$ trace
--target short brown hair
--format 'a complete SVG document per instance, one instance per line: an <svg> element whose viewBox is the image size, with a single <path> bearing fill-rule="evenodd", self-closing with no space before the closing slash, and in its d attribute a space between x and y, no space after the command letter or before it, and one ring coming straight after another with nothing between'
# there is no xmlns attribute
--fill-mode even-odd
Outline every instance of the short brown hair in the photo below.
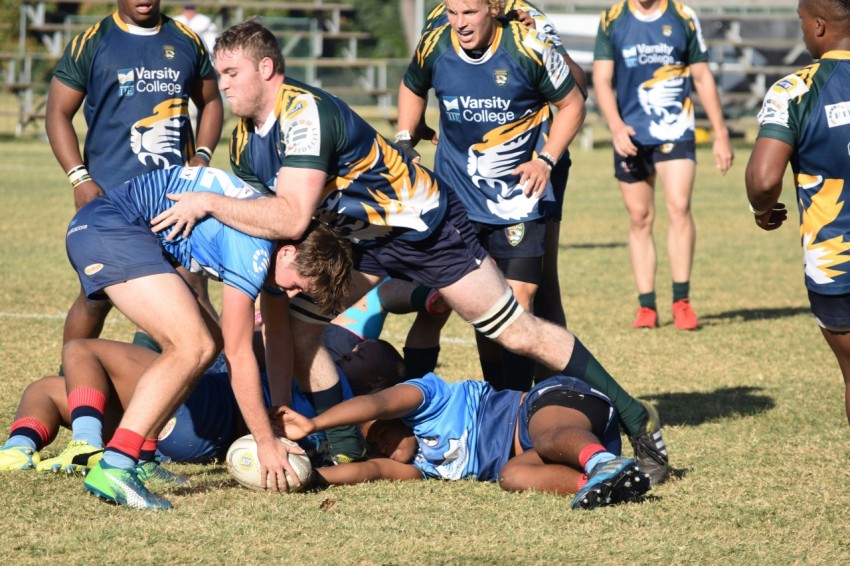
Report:
<svg viewBox="0 0 850 566"><path fill-rule="evenodd" d="M353 266L353 254L350 242L339 235L338 231L314 220L300 240L291 243L297 246L299 252L294 261L298 273L311 281L309 293L320 311L327 315L342 310L348 295Z"/></svg>
<svg viewBox="0 0 850 566"><path fill-rule="evenodd" d="M243 22L234 25L227 29L217 38L213 50L213 58L220 52L233 52L241 49L246 57L254 62L255 68L259 69L259 64L265 57L272 60L276 74L283 75L285 71L285 60L280 48L278 40L274 34L253 18Z"/></svg>

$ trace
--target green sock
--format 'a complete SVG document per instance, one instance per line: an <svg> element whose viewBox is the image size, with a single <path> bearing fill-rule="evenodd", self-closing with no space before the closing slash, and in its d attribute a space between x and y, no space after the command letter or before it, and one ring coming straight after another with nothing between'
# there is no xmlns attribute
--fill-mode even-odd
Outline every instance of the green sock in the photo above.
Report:
<svg viewBox="0 0 850 566"><path fill-rule="evenodd" d="M674 303L680 300L689 298L689 281L681 282L682 283L673 281L672 284L673 301Z"/></svg>
<svg viewBox="0 0 850 566"><path fill-rule="evenodd" d="M624 390L576 337L572 355L562 374L581 379L604 393L618 411L620 419L628 435L632 436L639 432L646 414L646 409L633 397Z"/></svg>
<svg viewBox="0 0 850 566"><path fill-rule="evenodd" d="M151 336L146 333L137 330L132 340L132 344L141 346L151 350L157 353L162 353L161 347L159 345Z"/></svg>
<svg viewBox="0 0 850 566"><path fill-rule="evenodd" d="M657 310L656 303L656 294L653 290L652 292L639 294L638 298L640 307L649 308L653 310Z"/></svg>
<svg viewBox="0 0 850 566"><path fill-rule="evenodd" d="M357 427L353 425L325 429L329 454L334 460L347 461L361 459L366 453ZM305 394L315 409L317 414L321 414L343 400L341 383L337 382L334 386L326 390Z"/></svg>

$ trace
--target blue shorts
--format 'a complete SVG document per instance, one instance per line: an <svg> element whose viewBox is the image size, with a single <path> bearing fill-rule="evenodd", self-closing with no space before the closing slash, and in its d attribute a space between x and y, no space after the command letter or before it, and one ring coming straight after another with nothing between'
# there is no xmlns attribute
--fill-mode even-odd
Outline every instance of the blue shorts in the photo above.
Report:
<svg viewBox="0 0 850 566"><path fill-rule="evenodd" d="M518 432L520 444L524 450L532 449L533 445L528 430L528 425L533 414L530 410L541 398L551 394L586 395L595 397L605 402L610 408L607 422L599 438L602 445L610 452L616 455L621 453L621 442L617 411L606 396L583 381L576 378L563 375L555 375L536 384L525 397L520 405L518 420ZM550 404L561 404L556 401Z"/></svg>
<svg viewBox="0 0 850 566"><path fill-rule="evenodd" d="M670 142L657 145L647 146L636 144L638 151L636 156L624 157L614 152L614 163L615 177L622 182L633 183L644 181L655 173L655 164L661 162L680 159L696 160L694 139L677 142Z"/></svg>
<svg viewBox="0 0 850 566"><path fill-rule="evenodd" d="M86 296L90 299L105 299L103 288L150 275L175 272L157 236L152 232L148 223L140 219L135 222L129 222L109 198L103 195L95 199L81 209L70 222L66 237L66 249L69 260L77 273Z"/></svg>
<svg viewBox="0 0 850 566"><path fill-rule="evenodd" d="M811 310L814 315L822 326L828 329L836 329L844 333L846 327L850 326L850 294L832 295L827 295L818 293L808 290L808 294Z"/></svg>
<svg viewBox="0 0 850 566"><path fill-rule="evenodd" d="M481 246L464 208L451 189L447 189L447 210L443 221L433 234L424 240L408 242L396 239L377 247L365 249L355 248L355 268L364 273L378 275L385 275L411 281L436 289L444 288L456 282L479 266L487 256L487 252Z"/></svg>

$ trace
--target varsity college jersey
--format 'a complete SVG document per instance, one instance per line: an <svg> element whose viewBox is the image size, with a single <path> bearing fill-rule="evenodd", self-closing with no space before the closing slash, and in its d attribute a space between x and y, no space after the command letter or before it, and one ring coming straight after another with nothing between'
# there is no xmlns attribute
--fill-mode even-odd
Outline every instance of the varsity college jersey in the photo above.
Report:
<svg viewBox="0 0 850 566"><path fill-rule="evenodd" d="M253 299L257 297L267 276L275 244L267 240L249 236L221 223L213 217L207 217L194 227L188 238L178 237L171 241L167 241L168 229L157 234L166 252L187 269L224 283L240 290ZM199 191L205 191L241 199L263 198L260 193L231 174L217 169L202 167L181 167L177 166L136 177L106 193L129 222L149 221L175 204L165 195Z"/></svg>
<svg viewBox="0 0 850 566"><path fill-rule="evenodd" d="M456 191L471 220L488 224L509 225L544 217L539 208L540 197L526 197L519 183L520 177L510 173L518 166L535 158L546 142L551 117L549 103L561 100L574 88L575 83L564 60L544 34L526 28L517 22L497 25L493 43L480 59L472 59L460 46L450 26L445 25L423 35L404 77L404 84L417 95L425 96L432 87L440 105L440 138L435 159L437 175ZM544 191L543 200L554 201L551 182Z"/></svg>
<svg viewBox="0 0 850 566"><path fill-rule="evenodd" d="M194 139L188 112L188 103L193 84L208 74L212 68L207 52L198 36L186 26L163 15L157 27L150 30L124 24L116 12L69 41L53 75L69 88L85 93L84 114L88 129L85 141L84 160L92 177L106 191L133 176L173 165L183 165L194 152Z"/></svg>
<svg viewBox="0 0 850 566"><path fill-rule="evenodd" d="M850 67L850 51L832 51L823 55L819 61L779 80L768 91L758 117L760 127L759 136L780 140L795 148L790 161L794 176L801 223L800 234L803 251L806 283L808 289L819 294L832 295L850 293L850 276L848 270L850 259L850 209L844 211L849 195L845 181L850 178Z"/></svg>
<svg viewBox="0 0 850 566"><path fill-rule="evenodd" d="M412 429L420 448L413 462L426 478L454 480L470 478L485 481L497 481L499 472L510 457L522 392L515 391L496 391L486 382L479 380L448 383L432 373L403 383L420 389L424 399L421 405L411 413L401 418L402 422Z"/></svg>
<svg viewBox="0 0 850 566"><path fill-rule="evenodd" d="M446 205L446 194L442 192L437 180L429 171L409 161L402 151L390 143L339 99L321 90L287 78L279 91L274 113L274 121L257 131L251 119L240 119L231 138L231 165L237 175L257 188L274 192L277 174L281 167L309 168L327 172L327 179L315 217L336 228L355 243L366 246L391 238L414 241L427 237L442 222ZM284 187L285 190L298 191L299 187Z"/></svg>
<svg viewBox="0 0 850 566"><path fill-rule="evenodd" d="M602 13L594 53L594 60L613 60L617 105L623 121L635 129L634 141L643 145L653 145L694 139L694 114L691 96L690 64L708 61L708 52L696 15L692 9L674 0L663 0L655 14L641 15L633 5L633 0L625 0Z"/></svg>

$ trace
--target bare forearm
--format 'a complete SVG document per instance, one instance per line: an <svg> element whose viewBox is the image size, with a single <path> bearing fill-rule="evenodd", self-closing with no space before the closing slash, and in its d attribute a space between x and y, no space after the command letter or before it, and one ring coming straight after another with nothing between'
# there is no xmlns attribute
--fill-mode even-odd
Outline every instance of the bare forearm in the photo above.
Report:
<svg viewBox="0 0 850 566"><path fill-rule="evenodd" d="M197 147L205 147L215 150L221 135L223 123L223 104L216 87L214 96L204 102L203 105L199 105L199 110L201 117L198 125L197 142Z"/></svg>
<svg viewBox="0 0 850 566"><path fill-rule="evenodd" d="M722 108L715 82L711 73L706 64L706 69L698 76L694 77L694 84L701 103L712 126L715 136L728 136L728 130L723 115Z"/></svg>
<svg viewBox="0 0 850 566"><path fill-rule="evenodd" d="M408 480L423 479L421 474L414 466L407 464L401 464L385 458L380 458L363 462L359 462L315 469L316 474L320 477L320 482L329 485L350 485L380 480Z"/></svg>
<svg viewBox="0 0 850 566"><path fill-rule="evenodd" d="M213 216L223 223L247 234L262 238L273 240L299 239L308 225L303 222L299 222L283 198L277 197L264 199L244 200L239 200L209 193L207 213Z"/></svg>
<svg viewBox="0 0 850 566"><path fill-rule="evenodd" d="M426 99L417 95L412 91L402 82L399 91L398 116L398 130L402 131L406 130L413 133L422 119L427 103Z"/></svg>
<svg viewBox="0 0 850 566"><path fill-rule="evenodd" d="M576 90L575 94L571 93L571 103L559 109L554 119L548 140L543 149L543 150L556 158L556 159L564 153L579 131L585 119L586 111L583 99Z"/></svg>

